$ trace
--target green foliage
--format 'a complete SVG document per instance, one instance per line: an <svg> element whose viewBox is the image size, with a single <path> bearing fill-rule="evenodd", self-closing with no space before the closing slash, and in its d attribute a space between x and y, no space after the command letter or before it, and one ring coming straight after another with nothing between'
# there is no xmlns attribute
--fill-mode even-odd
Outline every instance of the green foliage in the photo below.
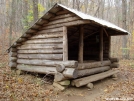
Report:
<svg viewBox="0 0 134 101"><path fill-rule="evenodd" d="M26 15L22 21L24 25L24 29L28 29L30 27L29 24L32 23L34 18L33 17L33 5L30 5L30 9L28 11L28 15ZM45 9L42 5L38 3L38 11L39 15L37 16L41 17L43 13L45 10Z"/></svg>

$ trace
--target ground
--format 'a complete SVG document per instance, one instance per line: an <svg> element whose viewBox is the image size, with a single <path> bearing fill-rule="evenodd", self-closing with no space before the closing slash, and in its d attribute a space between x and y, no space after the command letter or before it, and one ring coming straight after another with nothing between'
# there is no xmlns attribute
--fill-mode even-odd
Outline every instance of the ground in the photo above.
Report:
<svg viewBox="0 0 134 101"><path fill-rule="evenodd" d="M94 88L92 89L91 90L86 87L77 88L73 87L70 87L64 91L59 91L55 88L52 87L53 77L49 75L41 75L34 73L26 73L26 72L21 75L19 75L14 71L9 68L7 64L9 64L8 63L7 59L3 58L3 57L2 55L0 62L0 101L116 101L134 101L134 60L121 60L120 63L120 68L117 68L121 71L118 74L118 79L116 80L111 78L111 77L104 79L100 81L94 82ZM4 57L8 57L6 56L4 56Z"/></svg>

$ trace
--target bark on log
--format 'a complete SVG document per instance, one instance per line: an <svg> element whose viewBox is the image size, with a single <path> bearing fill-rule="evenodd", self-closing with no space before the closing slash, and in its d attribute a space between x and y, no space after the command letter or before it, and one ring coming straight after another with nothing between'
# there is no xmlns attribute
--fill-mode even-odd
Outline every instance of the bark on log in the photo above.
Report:
<svg viewBox="0 0 134 101"><path fill-rule="evenodd" d="M112 63L115 62L119 62L119 59L117 58L110 58L110 60Z"/></svg>
<svg viewBox="0 0 134 101"><path fill-rule="evenodd" d="M22 36L24 38L28 38L32 36L29 34L24 33Z"/></svg>
<svg viewBox="0 0 134 101"><path fill-rule="evenodd" d="M78 64L78 62L76 61L54 61L48 60L44 60L30 59L32 60L26 59L17 59L17 63L27 64L32 65L40 65L44 66L42 65L51 66L56 66L58 64L62 64L66 67L71 68L77 68Z"/></svg>
<svg viewBox="0 0 134 101"><path fill-rule="evenodd" d="M17 52L17 49L15 48L11 48L10 51L13 52Z"/></svg>
<svg viewBox="0 0 134 101"><path fill-rule="evenodd" d="M31 39L40 39L51 38L55 38L62 37L63 36L62 32L58 32L60 33L46 33L38 35L36 35L30 38Z"/></svg>
<svg viewBox="0 0 134 101"><path fill-rule="evenodd" d="M55 49L59 48L63 48L63 45L61 44L26 44L24 45L18 46L17 49L39 49L46 48L50 48L53 49L51 48Z"/></svg>
<svg viewBox="0 0 134 101"><path fill-rule="evenodd" d="M111 64L110 67L113 68L118 68L119 67L119 63L117 62L115 62Z"/></svg>
<svg viewBox="0 0 134 101"><path fill-rule="evenodd" d="M62 73L57 72L54 77L54 81L57 82L64 80L68 79L65 77L64 76Z"/></svg>
<svg viewBox="0 0 134 101"><path fill-rule="evenodd" d="M39 53L37 54L44 53L56 53L60 54L63 53L63 49L56 49L58 50L54 49L38 49L34 50L28 49L30 50L18 50L17 53L28 53L26 54L31 53L37 53L35 54Z"/></svg>
<svg viewBox="0 0 134 101"><path fill-rule="evenodd" d="M52 21L45 25L52 25L61 23L68 22L76 20L80 20L81 18L75 16L73 17L69 17L65 19L61 19Z"/></svg>
<svg viewBox="0 0 134 101"><path fill-rule="evenodd" d="M106 66L110 66L111 64L112 63L108 60L106 61L100 62L100 61L88 63L79 63L77 69L81 70L82 69L88 69L96 67Z"/></svg>
<svg viewBox="0 0 134 101"><path fill-rule="evenodd" d="M32 59L41 59L54 60L62 60L63 59L63 55L61 54L40 54L36 53L38 54L18 54L17 57L19 58Z"/></svg>
<svg viewBox="0 0 134 101"><path fill-rule="evenodd" d="M63 38L50 38L46 39L39 39L29 40L23 43L24 44L38 44L49 43L47 44L52 43L59 43L63 42Z"/></svg>
<svg viewBox="0 0 134 101"><path fill-rule="evenodd" d="M56 69L58 72L62 72L65 68L66 67L62 64L58 65L56 65Z"/></svg>
<svg viewBox="0 0 134 101"><path fill-rule="evenodd" d="M10 57L9 60L13 62L16 62L17 61L17 57Z"/></svg>
<svg viewBox="0 0 134 101"><path fill-rule="evenodd" d="M97 81L110 76L119 72L118 70L110 70L108 71L94 75L82 78L71 81L76 85L74 86L78 87L83 86L91 82Z"/></svg>
<svg viewBox="0 0 134 101"><path fill-rule="evenodd" d="M66 22L58 24L51 25L47 24L49 25L44 25L45 27L41 29L43 29L46 28L44 29L49 28L54 28L59 27L66 26L66 27L75 25L86 24L90 23L90 21L79 20L75 20L75 21Z"/></svg>
<svg viewBox="0 0 134 101"><path fill-rule="evenodd" d="M50 29L42 30L37 33L38 34L50 33L57 32L61 32L62 31L62 27L58 28L56 28Z"/></svg>
<svg viewBox="0 0 134 101"><path fill-rule="evenodd" d="M17 53L15 52L10 52L10 57L16 57L17 55Z"/></svg>
<svg viewBox="0 0 134 101"><path fill-rule="evenodd" d="M78 70L78 77L80 77L94 74L100 73L106 71L110 69L110 66L105 66L103 67L94 68L90 69Z"/></svg>
<svg viewBox="0 0 134 101"><path fill-rule="evenodd" d="M22 64L18 64L17 67L17 69L25 71L34 72L46 74L50 74L55 75L57 73L56 68L57 67L51 67L41 66L27 65Z"/></svg>
<svg viewBox="0 0 134 101"><path fill-rule="evenodd" d="M63 26L63 61L67 61L68 59L68 46L67 33L67 27Z"/></svg>
<svg viewBox="0 0 134 101"><path fill-rule="evenodd" d="M67 78L77 78L78 77L78 73L76 69L74 68L65 68L64 72L63 70L63 75Z"/></svg>
<svg viewBox="0 0 134 101"><path fill-rule="evenodd" d="M9 65L9 67L13 67L16 68L17 64L16 62L11 62L10 60Z"/></svg>
<svg viewBox="0 0 134 101"><path fill-rule="evenodd" d="M25 38L20 38L15 42L19 43L17 42L22 42L28 40Z"/></svg>
<svg viewBox="0 0 134 101"><path fill-rule="evenodd" d="M75 16L75 14L66 14L62 15L59 15L58 17L58 15L53 18L50 18L50 21L60 19L67 18L73 16Z"/></svg>

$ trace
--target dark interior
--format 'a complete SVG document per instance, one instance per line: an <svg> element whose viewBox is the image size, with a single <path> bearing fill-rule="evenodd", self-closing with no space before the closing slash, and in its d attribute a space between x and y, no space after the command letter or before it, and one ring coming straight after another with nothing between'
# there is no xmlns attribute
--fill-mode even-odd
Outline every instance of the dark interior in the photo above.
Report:
<svg viewBox="0 0 134 101"><path fill-rule="evenodd" d="M94 26L89 24L85 24L87 25L82 25L84 28L84 49L83 56L84 54L83 59L85 61L92 60L99 61L100 44L100 29L101 27ZM74 26L68 27L68 31L67 29L68 35L68 59L71 60L78 60L79 43L79 37L80 29L80 25L78 26ZM107 60L109 55L108 56L109 50L109 38L103 31L103 59L106 60Z"/></svg>

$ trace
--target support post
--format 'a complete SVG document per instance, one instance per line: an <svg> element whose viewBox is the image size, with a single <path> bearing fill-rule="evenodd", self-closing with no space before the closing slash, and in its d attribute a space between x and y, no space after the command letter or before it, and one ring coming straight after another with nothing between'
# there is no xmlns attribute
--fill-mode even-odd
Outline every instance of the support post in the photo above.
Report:
<svg viewBox="0 0 134 101"><path fill-rule="evenodd" d="M68 61L68 44L67 31L67 27L63 26L63 61Z"/></svg>
<svg viewBox="0 0 134 101"><path fill-rule="evenodd" d="M109 57L108 57L110 60L111 56L111 36L109 36L109 48L108 46L109 50L108 48L109 52Z"/></svg>
<svg viewBox="0 0 134 101"><path fill-rule="evenodd" d="M79 41L79 47L78 60L79 63L83 63L83 50L84 44L83 40L84 34L83 26L80 26Z"/></svg>
<svg viewBox="0 0 134 101"><path fill-rule="evenodd" d="M101 63L103 60L103 28L101 28L100 33L100 58L99 56Z"/></svg>

